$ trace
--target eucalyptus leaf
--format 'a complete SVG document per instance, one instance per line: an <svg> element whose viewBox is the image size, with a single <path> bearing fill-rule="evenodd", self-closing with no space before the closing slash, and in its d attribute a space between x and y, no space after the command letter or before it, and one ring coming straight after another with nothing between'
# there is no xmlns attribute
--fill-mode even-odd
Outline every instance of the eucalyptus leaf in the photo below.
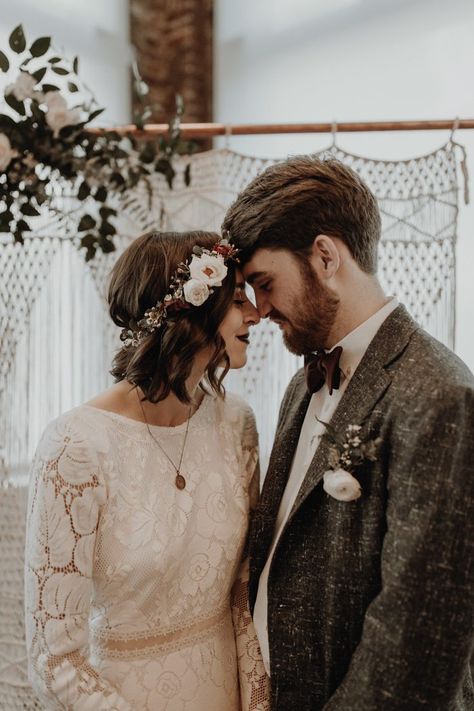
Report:
<svg viewBox="0 0 474 711"><path fill-rule="evenodd" d="M50 64L54 64L58 63L62 61L60 57L51 57L53 58L49 58L48 61Z"/></svg>
<svg viewBox="0 0 474 711"><path fill-rule="evenodd" d="M58 87L55 85L44 83L41 88L44 93L50 92L59 91L59 87Z"/></svg>
<svg viewBox="0 0 474 711"><path fill-rule="evenodd" d="M75 74L78 74L79 66L79 60L77 56L76 56L73 61L73 70Z"/></svg>
<svg viewBox="0 0 474 711"><path fill-rule="evenodd" d="M97 241L97 237L93 234L88 234L81 238L81 246L87 248L89 248L93 246Z"/></svg>
<svg viewBox="0 0 474 711"><path fill-rule="evenodd" d="M175 172L169 160L165 158L160 158L155 165L155 171L164 175L167 181L169 187L172 188L173 181L175 176Z"/></svg>
<svg viewBox="0 0 474 711"><path fill-rule="evenodd" d="M20 208L20 211L23 215L28 216L39 216L40 214L38 210L30 203L26 202L28 203L24 203Z"/></svg>
<svg viewBox="0 0 474 711"><path fill-rule="evenodd" d="M37 122L41 123L44 119L44 113L39 107L38 105L34 100L31 104L31 111L32 115L36 120Z"/></svg>
<svg viewBox="0 0 474 711"><path fill-rule="evenodd" d="M101 236L99 240L99 245L103 253L110 253L115 251L115 246L112 240L111 240L105 236Z"/></svg>
<svg viewBox="0 0 474 711"><path fill-rule="evenodd" d="M66 76L70 73L69 72L67 69L53 65L52 67L51 65L51 70L57 74L62 76Z"/></svg>
<svg viewBox="0 0 474 711"><path fill-rule="evenodd" d="M93 111L89 116L88 122L93 120L103 113L105 109L103 108Z"/></svg>
<svg viewBox="0 0 474 711"><path fill-rule="evenodd" d="M140 152L139 158L142 162L146 164L148 163L152 163L156 157L156 145L152 142L147 142Z"/></svg>
<svg viewBox="0 0 474 711"><path fill-rule="evenodd" d="M45 74L46 74L47 68L43 67L34 72L32 75L36 80L38 84L41 80L42 80Z"/></svg>
<svg viewBox="0 0 474 711"><path fill-rule="evenodd" d="M116 228L109 222L105 221L100 225L99 232L99 233L102 237L113 236L116 234Z"/></svg>
<svg viewBox="0 0 474 711"><path fill-rule="evenodd" d="M77 196L79 200L83 201L84 200L90 195L90 188L87 182L83 181L80 186L78 192Z"/></svg>
<svg viewBox="0 0 474 711"><path fill-rule="evenodd" d="M20 219L19 221L18 219L16 226L16 230L23 232L24 231L30 231L30 228L28 224L24 219Z"/></svg>
<svg viewBox="0 0 474 711"><path fill-rule="evenodd" d="M110 183L114 185L118 188L124 185L125 184L125 180L123 176L118 172L114 172L110 177Z"/></svg>
<svg viewBox="0 0 474 711"><path fill-rule="evenodd" d="M81 219L78 226L78 231L80 232L89 230L94 228L96 224L96 220L90 215L86 214Z"/></svg>
<svg viewBox="0 0 474 711"><path fill-rule="evenodd" d="M25 50L26 46L26 40L22 26L21 24L14 29L9 38L9 46L15 53L20 54Z"/></svg>
<svg viewBox="0 0 474 711"><path fill-rule="evenodd" d="M186 166L184 173L184 181L186 186L189 187L191 183L191 165L189 162Z"/></svg>
<svg viewBox="0 0 474 711"><path fill-rule="evenodd" d="M10 65L8 57L0 50L0 70L4 72L8 72Z"/></svg>
<svg viewBox="0 0 474 711"><path fill-rule="evenodd" d="M16 128L17 125L15 121L9 116L4 114L0 114L0 129L4 129L8 128L12 129Z"/></svg>
<svg viewBox="0 0 474 711"><path fill-rule="evenodd" d="M25 115L26 113L24 102L19 101L11 94L9 94L4 97L7 104L18 113L21 115Z"/></svg>
<svg viewBox="0 0 474 711"><path fill-rule="evenodd" d="M49 50L51 43L51 37L42 37L34 41L30 48L30 52L33 57L39 57L45 54Z"/></svg>
<svg viewBox="0 0 474 711"><path fill-rule="evenodd" d="M77 91L79 90L76 84L72 82L68 82L68 88L71 93L79 92Z"/></svg>
<svg viewBox="0 0 474 711"><path fill-rule="evenodd" d="M103 186L102 186L97 189L95 194L94 196L96 200L103 203L107 198L108 193L107 189Z"/></svg>
<svg viewBox="0 0 474 711"><path fill-rule="evenodd" d="M109 217L113 215L117 215L117 210L113 208L111 208L107 206L102 206L99 210L99 212L101 216L104 221L108 219Z"/></svg>

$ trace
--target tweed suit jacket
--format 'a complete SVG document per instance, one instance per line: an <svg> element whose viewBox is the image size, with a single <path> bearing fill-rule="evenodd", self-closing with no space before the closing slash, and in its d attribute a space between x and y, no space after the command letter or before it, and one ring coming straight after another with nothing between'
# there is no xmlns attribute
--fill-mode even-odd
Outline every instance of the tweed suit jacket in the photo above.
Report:
<svg viewBox="0 0 474 711"><path fill-rule="evenodd" d="M322 438L274 553L268 579L268 629L270 649L272 711L382 711L441 711L474 709L473 685L469 664L473 652L474 412L474 377L460 359L415 324L402 305L388 316L368 348L346 390L330 423L337 432L344 433L348 424L363 424L361 439L382 438L376 462L366 461L355 471L363 492L357 501L341 502L324 493L321 480L328 465L329 435ZM250 606L254 608L259 578L270 549L277 514L309 401L303 371L299 371L290 383L282 403L276 437L265 482L250 530Z"/></svg>

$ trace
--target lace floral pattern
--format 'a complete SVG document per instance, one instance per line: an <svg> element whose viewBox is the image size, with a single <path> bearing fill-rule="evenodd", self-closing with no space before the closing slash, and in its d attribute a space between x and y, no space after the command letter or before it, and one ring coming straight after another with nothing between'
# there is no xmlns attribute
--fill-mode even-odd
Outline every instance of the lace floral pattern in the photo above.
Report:
<svg viewBox="0 0 474 711"><path fill-rule="evenodd" d="M247 705L244 677L254 689L256 682L255 660L236 648L230 602L231 590L242 557L248 522L250 488L256 486L257 444L253 414L239 397L228 395L224 402L207 395L191 421L183 467L187 483L185 491L176 489L170 464L156 447L142 423L88 406L76 408L51 424L42 438L33 463L29 502L26 553L26 622L31 681L39 698L49 708L100 709L133 709L178 711L264 709L257 705ZM180 450L183 426L172 428L155 427L155 433L172 458ZM253 627L241 616L236 641L253 637ZM238 689L237 662L243 671Z"/></svg>

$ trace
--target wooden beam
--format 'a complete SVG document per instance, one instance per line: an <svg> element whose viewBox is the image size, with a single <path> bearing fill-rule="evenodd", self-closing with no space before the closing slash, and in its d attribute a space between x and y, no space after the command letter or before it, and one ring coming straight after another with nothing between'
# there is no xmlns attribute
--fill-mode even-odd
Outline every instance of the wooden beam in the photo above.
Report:
<svg viewBox="0 0 474 711"><path fill-rule="evenodd" d="M266 124L238 124L206 123L181 123L181 131L183 139L199 138L229 135L259 135L282 134L317 133L375 132L398 131L421 131L474 129L474 119L459 119L444 120L416 120L394 121L364 122L318 123ZM168 131L168 124L147 124L144 130L139 130L133 125L116 127L112 130L124 133L130 132L138 138L148 138L164 134ZM91 132L99 134L107 130L100 128L90 128Z"/></svg>

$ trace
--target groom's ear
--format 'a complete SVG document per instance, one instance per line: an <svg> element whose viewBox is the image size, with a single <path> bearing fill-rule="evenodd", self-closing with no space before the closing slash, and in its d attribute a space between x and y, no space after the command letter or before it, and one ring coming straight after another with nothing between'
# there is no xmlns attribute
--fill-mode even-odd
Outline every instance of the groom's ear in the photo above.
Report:
<svg viewBox="0 0 474 711"><path fill-rule="evenodd" d="M335 275L339 268L341 263L341 257L335 241L332 237L323 234L319 234L314 240L312 246L310 259L313 267L321 280L326 281Z"/></svg>

